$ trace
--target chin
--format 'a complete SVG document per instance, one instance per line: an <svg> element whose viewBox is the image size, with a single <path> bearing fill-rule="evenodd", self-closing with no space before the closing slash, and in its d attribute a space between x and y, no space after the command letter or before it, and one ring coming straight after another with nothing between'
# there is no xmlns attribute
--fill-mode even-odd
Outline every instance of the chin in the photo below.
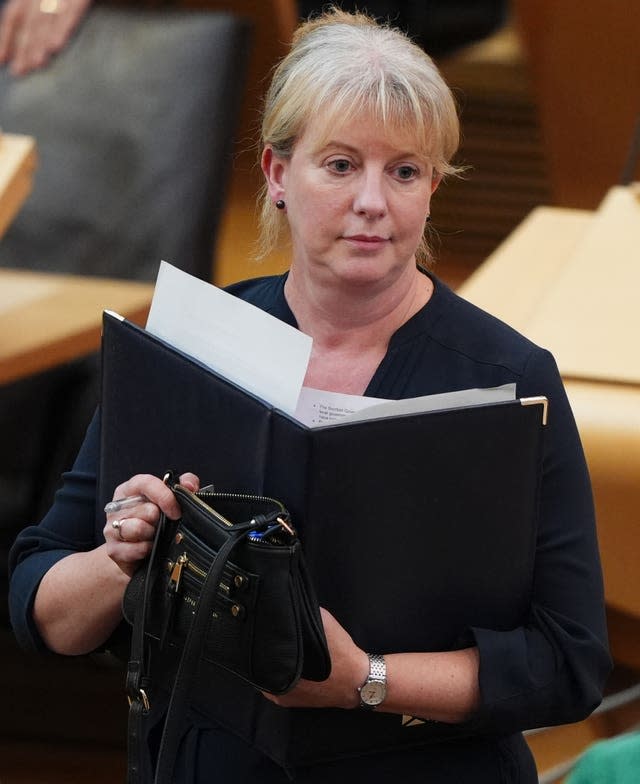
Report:
<svg viewBox="0 0 640 784"><path fill-rule="evenodd" d="M383 283L387 284L390 279L388 270L365 268L361 267L357 268L351 267L347 269L343 268L339 269L335 275L339 282L345 285L364 286Z"/></svg>
<svg viewBox="0 0 640 784"><path fill-rule="evenodd" d="M334 273L341 281L355 285L363 285L381 283L391 283L400 277L407 266L407 262L399 263L384 262L380 259L364 258L355 259L351 258L342 262L334 267ZM411 266L415 266L412 261Z"/></svg>

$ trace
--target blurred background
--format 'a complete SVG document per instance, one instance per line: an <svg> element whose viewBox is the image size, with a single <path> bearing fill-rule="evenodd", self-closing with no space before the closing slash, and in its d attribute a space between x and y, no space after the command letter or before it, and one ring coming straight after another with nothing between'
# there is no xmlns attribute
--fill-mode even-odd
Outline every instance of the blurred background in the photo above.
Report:
<svg viewBox="0 0 640 784"><path fill-rule="evenodd" d="M126 711L121 666L103 657L33 659L16 650L6 610L6 555L18 530L39 519L50 503L60 471L70 464L99 395L100 310L107 306L144 323L160 258L218 285L287 269L286 251L255 262L256 221L255 196L261 184L256 145L261 98L274 63L285 51L297 21L323 5L295 0L186 0L174 4L84 5L66 45L44 65L21 76L12 73L10 60L0 67L0 407L0 591L0 653L4 708L0 722L0 782L67 782L124 780ZM640 5L636 0L480 0L364 1L356 5L405 28L436 60L458 100L464 138L456 161L467 167L464 177L446 182L433 199L436 275L464 294L488 261L503 253L515 231L539 206L554 208L553 216L590 220L612 188L640 179L636 153L640 111ZM640 526L640 382L600 376L576 388L575 408L593 477L605 574L611 643L616 665L603 709L583 723L531 733L528 737L544 782L564 781L579 754L595 741L627 733L640 725ZM535 245L523 259L517 284L526 288L539 262ZM622 389L628 418L612 423L602 412L614 408ZM626 257L630 281L636 279L640 250ZM554 225L545 243L563 247L562 227ZM603 278L583 281L585 286L606 285L607 259L602 258ZM514 296L507 286L493 292L494 302ZM639 316L629 313L629 332L633 334Z"/></svg>

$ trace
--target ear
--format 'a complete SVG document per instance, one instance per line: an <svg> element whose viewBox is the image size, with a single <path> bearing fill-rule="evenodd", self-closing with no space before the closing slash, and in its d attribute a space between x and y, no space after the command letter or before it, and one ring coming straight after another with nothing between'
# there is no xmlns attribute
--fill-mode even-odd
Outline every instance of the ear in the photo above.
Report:
<svg viewBox="0 0 640 784"><path fill-rule="evenodd" d="M438 187L442 180L442 174L438 172L434 169L432 174L431 191L431 195L433 195Z"/></svg>
<svg viewBox="0 0 640 784"><path fill-rule="evenodd" d="M270 145L266 145L262 153L261 160L261 166L267 185L269 194L274 202L285 197L285 182L287 165L288 161L278 156Z"/></svg>

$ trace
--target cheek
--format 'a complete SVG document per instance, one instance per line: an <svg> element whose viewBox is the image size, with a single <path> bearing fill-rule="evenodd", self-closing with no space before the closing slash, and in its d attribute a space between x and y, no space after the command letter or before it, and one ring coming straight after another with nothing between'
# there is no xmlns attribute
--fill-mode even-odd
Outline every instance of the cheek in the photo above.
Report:
<svg viewBox="0 0 640 784"><path fill-rule="evenodd" d="M344 209L339 198L334 194L329 193L318 196L311 196L303 200L299 207L299 218L307 233L314 236L325 234L329 236L339 230L339 217L344 214Z"/></svg>
<svg viewBox="0 0 640 784"><path fill-rule="evenodd" d="M421 237L424 231L429 210L428 205L426 208L421 204L404 210L402 219L405 232L408 236L417 237Z"/></svg>
<svg viewBox="0 0 640 784"><path fill-rule="evenodd" d="M289 210L289 223L293 241L296 246L319 251L331 242L332 228L334 228L334 222L328 212L326 203L312 201L308 199L296 204L295 209Z"/></svg>
<svg viewBox="0 0 640 784"><path fill-rule="evenodd" d="M431 194L429 190L424 184L420 183L413 191L395 192L389 202L396 226L404 233L410 235L422 233L427 217L431 210Z"/></svg>

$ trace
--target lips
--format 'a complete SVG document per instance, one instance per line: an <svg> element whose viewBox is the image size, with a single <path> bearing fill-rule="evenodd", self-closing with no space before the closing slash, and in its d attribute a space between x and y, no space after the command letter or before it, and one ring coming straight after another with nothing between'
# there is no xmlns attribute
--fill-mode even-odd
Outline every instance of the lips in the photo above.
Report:
<svg viewBox="0 0 640 784"><path fill-rule="evenodd" d="M369 235L360 234L356 235L349 235L344 238L351 241L370 243L374 244L388 241L388 238L383 237L375 235Z"/></svg>
<svg viewBox="0 0 640 784"><path fill-rule="evenodd" d="M382 249L389 243L390 239L377 235L355 234L357 235L345 235L343 238L348 244L352 248L357 251L362 253L371 252L376 252Z"/></svg>

